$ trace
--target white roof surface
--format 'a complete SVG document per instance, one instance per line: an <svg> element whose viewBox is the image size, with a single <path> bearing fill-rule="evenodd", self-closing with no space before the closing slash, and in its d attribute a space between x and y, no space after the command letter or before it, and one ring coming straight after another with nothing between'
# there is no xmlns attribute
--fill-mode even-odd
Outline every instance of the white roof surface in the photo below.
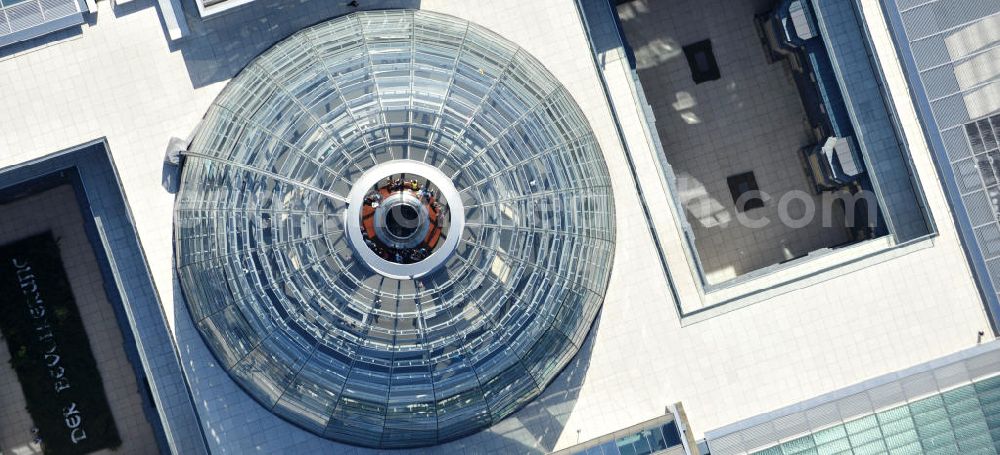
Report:
<svg viewBox="0 0 1000 455"><path fill-rule="evenodd" d="M694 323L680 320L647 225L573 1L517 2L424 0L419 7L459 16L492 29L530 51L568 88L587 115L605 153L615 190L618 240L610 285L592 344L540 398L498 426L448 447L560 449L663 414L665 405L681 400L697 437L708 430L886 373L942 356L975 344L977 330L991 332L904 84L875 0L863 0L894 95L939 234L927 241L769 292L750 305L730 304L730 310ZM234 71L230 58L235 46L263 50L272 39L264 32L293 17L304 25L334 15L332 2L261 2L204 23L191 19L192 35L170 45L152 3L136 1L128 14L116 16L109 2L100 2L95 24L84 27L80 35L0 57L0 90L6 107L0 111L0 167L23 162L102 136L107 136L167 318L174 331L210 444L218 452L329 449L337 444L317 438L268 413L243 392L218 368L191 325L173 281L171 239L173 198L160 185L163 152L171 136L187 136ZM704 301L694 282L636 106L618 105L621 122L679 294L687 306ZM631 99L618 52L606 53L606 75L617 100ZM212 28L229 28L227 34L205 34Z"/></svg>

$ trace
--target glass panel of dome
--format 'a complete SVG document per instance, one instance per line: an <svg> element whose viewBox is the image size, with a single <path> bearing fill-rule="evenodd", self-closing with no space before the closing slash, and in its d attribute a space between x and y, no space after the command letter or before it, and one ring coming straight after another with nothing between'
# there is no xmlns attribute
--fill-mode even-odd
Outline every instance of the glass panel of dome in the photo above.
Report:
<svg viewBox="0 0 1000 455"><path fill-rule="evenodd" d="M230 304L229 300L225 296L227 290L224 287L223 275L220 268L206 268L200 270L196 284L191 287L191 292L196 294L205 304L192 311L192 318L197 322L221 310ZM180 268L180 273L187 274L190 278L193 271L194 270L188 267Z"/></svg>
<svg viewBox="0 0 1000 455"><path fill-rule="evenodd" d="M276 406L286 406L297 411L287 416L295 423L314 432L323 432L336 401L337 391L341 389L343 376L338 371L331 369L324 370L319 372L315 371L315 367L319 362L314 359L318 352L306 364L293 383L287 388ZM339 378L341 382L335 382Z"/></svg>
<svg viewBox="0 0 1000 455"><path fill-rule="evenodd" d="M223 366L230 367L249 352L259 342L259 335L249 329L249 325L237 309L231 306L219 312L212 315L197 323L198 328L206 335L206 340Z"/></svg>
<svg viewBox="0 0 1000 455"><path fill-rule="evenodd" d="M444 398L439 398L436 404L437 416L439 424L439 440L448 440L467 435L491 424L492 420L479 387L471 387L474 385L466 379L461 382L460 392L454 394L444 395Z"/></svg>

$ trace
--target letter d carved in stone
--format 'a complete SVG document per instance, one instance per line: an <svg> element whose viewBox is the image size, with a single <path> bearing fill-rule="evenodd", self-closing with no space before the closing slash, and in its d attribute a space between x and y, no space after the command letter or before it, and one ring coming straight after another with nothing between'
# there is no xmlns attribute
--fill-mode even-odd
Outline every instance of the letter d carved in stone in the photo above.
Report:
<svg viewBox="0 0 1000 455"><path fill-rule="evenodd" d="M74 428L71 433L71 439L74 444L76 444L80 441L84 440L88 437L85 432L82 428Z"/></svg>

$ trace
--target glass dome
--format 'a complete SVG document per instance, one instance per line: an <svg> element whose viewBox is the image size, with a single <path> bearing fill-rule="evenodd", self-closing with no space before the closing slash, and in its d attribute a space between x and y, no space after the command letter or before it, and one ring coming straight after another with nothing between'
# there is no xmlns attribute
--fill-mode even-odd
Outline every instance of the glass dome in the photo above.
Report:
<svg viewBox="0 0 1000 455"><path fill-rule="evenodd" d="M176 266L191 317L218 362L244 390L272 412L318 435L356 445L387 448L431 445L467 435L499 421L539 394L576 353L600 307L609 277L614 245L613 202L607 169L588 122L569 94L539 62L517 46L482 27L443 14L398 10L352 14L302 30L263 53L227 85L207 112L186 155L175 215Z"/></svg>

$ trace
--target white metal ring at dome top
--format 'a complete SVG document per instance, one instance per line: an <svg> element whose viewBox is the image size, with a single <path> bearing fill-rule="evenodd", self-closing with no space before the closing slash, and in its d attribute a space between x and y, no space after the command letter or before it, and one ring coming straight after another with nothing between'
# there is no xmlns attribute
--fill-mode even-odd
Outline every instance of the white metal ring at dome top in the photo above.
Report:
<svg viewBox="0 0 1000 455"><path fill-rule="evenodd" d="M345 212L348 240L353 249L366 265L379 274L396 279L413 279L425 276L433 272L445 263L457 246L465 223L464 209L460 195L449 177L436 167L418 161L401 159L382 163L367 170L353 185L348 197L348 207ZM445 200L450 214L450 225L443 244L424 260L409 264L401 264L386 260L380 257L366 245L361 229L361 210L364 205L364 198L372 187L387 177L401 174L416 174L431 181Z"/></svg>

